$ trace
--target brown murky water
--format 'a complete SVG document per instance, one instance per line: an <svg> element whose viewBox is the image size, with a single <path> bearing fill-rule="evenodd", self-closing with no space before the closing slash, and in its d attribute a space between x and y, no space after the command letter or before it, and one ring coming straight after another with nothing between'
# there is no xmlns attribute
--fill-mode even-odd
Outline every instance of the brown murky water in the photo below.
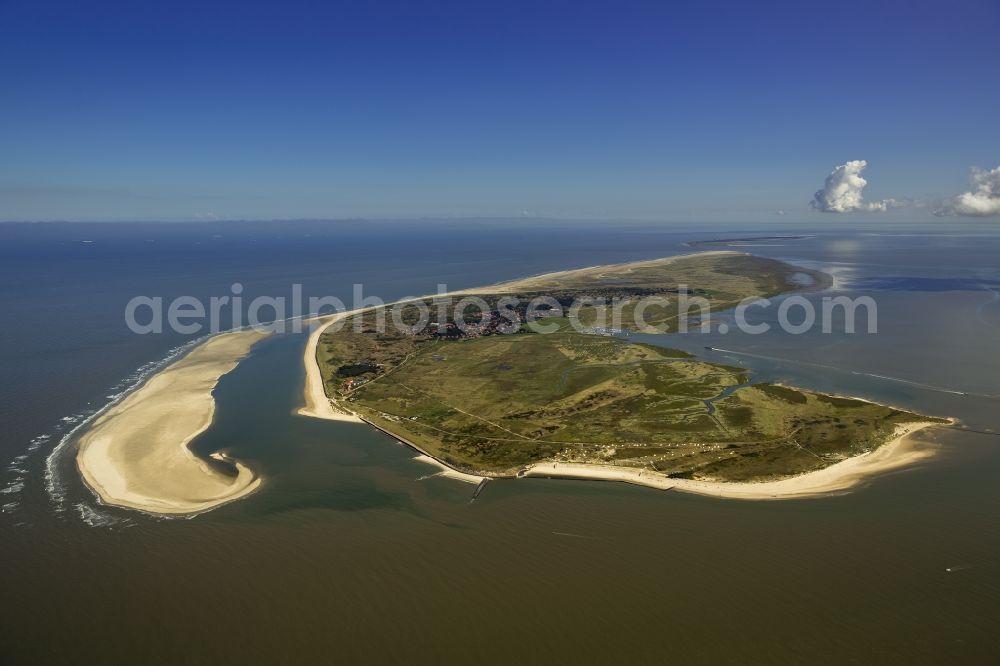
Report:
<svg viewBox="0 0 1000 666"><path fill-rule="evenodd" d="M4 663L437 663L565 663L996 663L1000 653L1000 437L943 429L931 435L941 446L941 456L921 467L890 475L848 495L817 500L747 503L661 492L611 483L527 480L493 483L472 503L472 486L438 478L408 450L364 426L308 420L291 414L299 398L302 335L268 341L219 384L217 422L196 444L209 451L223 446L263 471L268 480L258 495L191 520L163 520L96 506L72 475L71 455L56 462L62 473L62 514L38 484L24 492L14 519L0 522L3 605L0 633ZM1000 402L989 397L962 396L852 373L853 368L986 395L1000 392L1000 312L979 309L988 291L936 289L915 283L899 290L859 281L853 289L880 289L886 334L864 339L727 340L728 347L787 361L731 355L764 375L819 389L858 393L915 409L959 416L973 429L1000 428ZM928 270L919 257L886 273L940 280L953 269ZM830 259L814 246L769 249L773 256ZM870 275L867 257L854 274ZM724 346L696 339L682 344Z"/></svg>

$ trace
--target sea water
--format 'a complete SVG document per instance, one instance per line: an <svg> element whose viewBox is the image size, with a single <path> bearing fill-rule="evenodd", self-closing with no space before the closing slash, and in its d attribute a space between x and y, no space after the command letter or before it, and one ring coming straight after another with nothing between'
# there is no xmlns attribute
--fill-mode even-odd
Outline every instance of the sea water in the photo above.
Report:
<svg viewBox="0 0 1000 666"><path fill-rule="evenodd" d="M664 225L568 225L478 221L364 224L58 225L0 226L3 379L0 383L0 455L4 456L0 521L3 606L0 634L6 662L212 662L486 662L661 663L667 661L809 663L882 660L990 662L1000 647L999 447L1000 346L1000 236L975 227L824 231L805 224L774 229L681 229ZM265 475L258 494L192 519L163 519L100 505L80 482L72 462L73 429L179 352L197 335L135 335L124 325L124 304L135 295L225 295L239 281L247 295L286 295L295 281L309 294L349 298L355 282L387 300L434 291L439 282L459 289L540 272L692 251L686 240L798 234L808 238L741 244L739 249L829 271L838 277L832 294L870 295L878 302L879 334L685 334L652 341L688 349L711 361L746 365L760 379L864 397L932 414L959 417L966 428L935 430L940 456L915 468L881 477L855 492L830 498L779 502L737 502L599 482L520 480L494 482L472 503L472 485L428 476L433 470L392 439L362 425L300 418L304 334L274 335L218 384L216 421L193 445L199 452L225 450ZM769 311L757 311L755 321L775 323Z"/></svg>

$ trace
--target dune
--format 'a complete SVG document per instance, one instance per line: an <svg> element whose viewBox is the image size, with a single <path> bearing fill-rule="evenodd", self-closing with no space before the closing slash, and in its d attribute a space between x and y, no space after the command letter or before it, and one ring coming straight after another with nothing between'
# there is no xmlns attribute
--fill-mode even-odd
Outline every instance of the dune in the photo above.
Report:
<svg viewBox="0 0 1000 666"><path fill-rule="evenodd" d="M874 476L905 467L934 456L933 447L912 441L913 433L942 424L934 422L915 422L898 425L892 439L873 451L846 459L822 469L791 477L761 482L736 482L706 481L672 478L652 470L581 463L542 463L531 466L521 473L519 477L534 477L620 481L662 490L673 490L722 498L752 500L793 499L826 496L846 492L868 481Z"/></svg>

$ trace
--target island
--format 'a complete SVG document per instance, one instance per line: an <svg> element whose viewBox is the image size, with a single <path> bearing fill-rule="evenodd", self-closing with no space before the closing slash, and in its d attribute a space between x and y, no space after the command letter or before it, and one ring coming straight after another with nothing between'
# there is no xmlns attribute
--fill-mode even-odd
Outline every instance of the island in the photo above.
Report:
<svg viewBox="0 0 1000 666"><path fill-rule="evenodd" d="M321 322L306 345L308 415L363 421L391 435L465 480L540 476L613 480L729 497L758 498L804 497L847 489L869 475L915 462L929 454L927 448L906 444L909 433L947 421L851 397L830 395L756 381L747 369L703 361L682 350L630 340L630 330L653 328L666 334L684 328L688 315L677 309L680 294L705 299L717 313L746 299L826 287L826 274L743 253L715 251L654 260L560 272L447 295L479 298L488 307L419 325L417 301L433 312L441 295L394 305L412 328L404 332L384 326L388 306L341 314ZM594 325L608 319L607 305L529 311L529 304L543 295L555 304L617 301L624 322L620 329ZM641 301L661 296L667 304L635 316Z"/></svg>
<svg viewBox="0 0 1000 666"><path fill-rule="evenodd" d="M812 237L805 235L771 235L767 236L758 236L695 240L685 242L684 245L691 247L733 246L740 245L759 244L778 241L791 241L802 240Z"/></svg>

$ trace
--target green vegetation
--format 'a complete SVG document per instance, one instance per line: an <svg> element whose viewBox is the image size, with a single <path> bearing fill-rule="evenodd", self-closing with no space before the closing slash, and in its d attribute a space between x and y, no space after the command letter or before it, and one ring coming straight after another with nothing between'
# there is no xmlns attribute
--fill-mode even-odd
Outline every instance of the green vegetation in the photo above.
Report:
<svg viewBox="0 0 1000 666"><path fill-rule="evenodd" d="M458 337L443 334L444 322L411 335L376 328L377 312L369 312L322 336L317 352L329 395L370 422L411 442L457 469L495 475L509 475L530 464L543 461L593 462L651 469L675 476L725 480L762 479L811 471L880 446L900 423L926 418L860 400L837 398L775 385L753 384L747 370L703 362L686 353L608 336L579 333L565 317L544 319L556 332L538 335L522 325L515 334L500 334L483 323L475 334ZM533 294L550 293L559 299L597 292L633 298L637 292L665 294L680 282L722 309L747 296L789 291L788 274L801 271L785 264L739 255L707 255L660 265L654 262L510 283L480 295L493 306L500 295L514 294L520 304ZM667 309L658 316L661 323L678 314ZM415 313L404 313L403 321L415 322Z"/></svg>
<svg viewBox="0 0 1000 666"><path fill-rule="evenodd" d="M770 297L793 290L792 276L802 277L813 283L813 288L821 288L829 284L829 276L820 272L793 267L780 261L738 253L713 253L684 257L668 261L661 260L579 270L550 277L542 276L499 286L497 293L513 295L525 301L536 295L548 295L563 304L588 298L605 299L609 304L618 299L623 329L642 330L636 324L636 308L641 298L658 297L669 301L664 305L652 304L641 315L642 324L663 333L677 331L685 321L677 314L682 294L691 300L693 306L689 311L697 322L699 311L694 300L702 299L710 304L711 310L716 313L735 307L741 300L751 297ZM612 325L614 308L610 306L583 307L576 317L585 325Z"/></svg>

